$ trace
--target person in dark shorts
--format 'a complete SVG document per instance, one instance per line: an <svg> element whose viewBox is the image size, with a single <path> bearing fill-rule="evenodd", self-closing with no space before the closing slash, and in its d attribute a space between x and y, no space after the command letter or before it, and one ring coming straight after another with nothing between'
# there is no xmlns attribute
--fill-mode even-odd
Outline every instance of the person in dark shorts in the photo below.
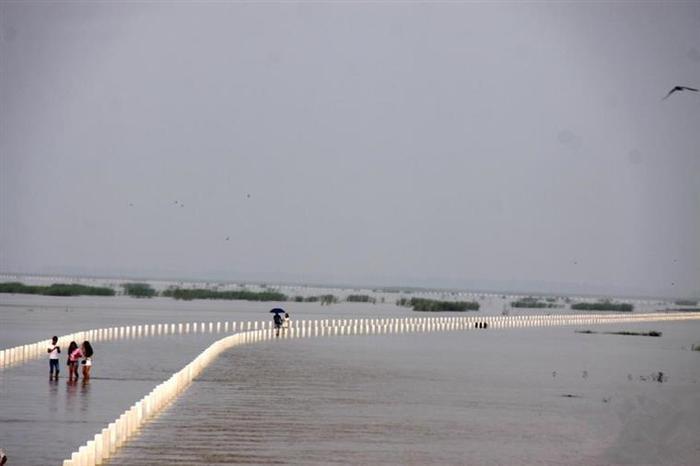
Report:
<svg viewBox="0 0 700 466"><path fill-rule="evenodd" d="M78 372L78 367L79 361L82 356L80 349L75 341L71 341L69 345L68 352L68 359L69 381L72 381L73 379L78 380L79 377Z"/></svg>
<svg viewBox="0 0 700 466"><path fill-rule="evenodd" d="M47 348L47 352L49 355L50 379L54 378L55 373L55 379L58 380L59 372L59 355L61 351L60 346L57 345L58 340L58 336L53 336L51 345Z"/></svg>
<svg viewBox="0 0 700 466"><path fill-rule="evenodd" d="M279 337L280 330L281 326L282 328L283 320L279 313L276 313L273 318L274 325L276 330L276 336Z"/></svg>

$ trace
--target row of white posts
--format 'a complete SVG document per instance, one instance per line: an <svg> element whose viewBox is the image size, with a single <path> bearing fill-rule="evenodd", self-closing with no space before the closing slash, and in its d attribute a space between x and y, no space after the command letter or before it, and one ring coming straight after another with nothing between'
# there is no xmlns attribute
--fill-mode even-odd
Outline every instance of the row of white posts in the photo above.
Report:
<svg viewBox="0 0 700 466"><path fill-rule="evenodd" d="M69 341L75 341L79 345L86 340L93 342L144 337L160 335L199 333L208 333L235 332L239 329L243 331L252 329L263 328L264 323L252 322L237 322L202 322L180 323L149 324L114 327L86 330L57 337L60 344L66 345ZM48 348L52 341L48 339L37 342L0 350L0 369L30 361L36 359L46 357Z"/></svg>
<svg viewBox="0 0 700 466"><path fill-rule="evenodd" d="M700 313L656 313L652 314L625 314L510 316L468 317L431 317L370 319L301 320L293 322L289 329L280 331L280 337L285 338L344 335L378 334L462 330L478 328L512 328L550 326L604 324L610 323L700 319ZM238 325L239 332L216 341L182 369L154 388L151 392L128 409L117 419L111 423L63 462L63 466L90 466L99 465L112 456L128 439L136 434L143 424L156 415L185 390L198 375L222 352L235 346L267 340L275 339L277 332L269 322L249 322ZM207 323L195 324L162 324L146 326L119 327L117 335L157 335L167 333L187 333L207 330ZM209 322L208 331L237 332L236 323ZM115 335L114 329L100 329L96 335Z"/></svg>
<svg viewBox="0 0 700 466"><path fill-rule="evenodd" d="M298 334L303 332L303 336L311 335L312 330L316 336L322 331L321 335L361 333L392 333L396 332L462 330L473 328L510 328L599 324L624 322L699 319L700 313L683 312L679 313L611 314L565 314L551 315L428 317L360 319L306 320L292 321L289 331ZM272 329L273 324L269 321L230 322L201 322L150 324L104 328L80 331L58 337L61 345L74 340L79 344L87 339L92 342L162 335L198 333L227 333L231 332ZM47 339L38 342L0 350L0 369L19 364L46 356L51 340ZM342 333L327 333L324 329L329 328Z"/></svg>

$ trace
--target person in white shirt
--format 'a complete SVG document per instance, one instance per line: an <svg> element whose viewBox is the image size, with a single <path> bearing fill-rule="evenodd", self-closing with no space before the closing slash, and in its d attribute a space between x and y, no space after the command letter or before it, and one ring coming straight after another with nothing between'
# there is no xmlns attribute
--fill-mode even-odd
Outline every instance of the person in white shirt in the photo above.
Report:
<svg viewBox="0 0 700 466"><path fill-rule="evenodd" d="M48 347L47 351L49 355L50 377L50 381L54 376L55 372L55 379L58 380L59 372L59 355L61 351L59 346L57 344L58 340L58 336L52 336L52 344Z"/></svg>

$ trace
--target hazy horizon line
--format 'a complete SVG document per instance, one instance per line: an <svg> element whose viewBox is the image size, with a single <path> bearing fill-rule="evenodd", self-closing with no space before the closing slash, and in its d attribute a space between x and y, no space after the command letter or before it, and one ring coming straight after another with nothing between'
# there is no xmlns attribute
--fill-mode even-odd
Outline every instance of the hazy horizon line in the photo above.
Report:
<svg viewBox="0 0 700 466"><path fill-rule="evenodd" d="M144 281L187 282L199 283L218 282L231 284L278 286L292 286L312 288L323 288L354 289L378 291L427 291L481 293L513 295L530 295L551 296L599 298L610 297L632 299L662 299L697 298L693 296L669 296L657 294L641 294L568 290L554 291L543 283L538 287L534 286L528 289L518 288L498 287L493 280L483 280L494 282L494 286L457 287L442 285L405 285L350 282L338 282L318 280L301 281L285 280L240 279L199 275L199 277L162 274L142 275L131 272L123 273L114 272L110 273L65 272L25 272L0 270L0 275L12 275L20 277L48 277L54 275L64 275L68 278L87 279ZM575 284L562 283L558 286L580 286Z"/></svg>

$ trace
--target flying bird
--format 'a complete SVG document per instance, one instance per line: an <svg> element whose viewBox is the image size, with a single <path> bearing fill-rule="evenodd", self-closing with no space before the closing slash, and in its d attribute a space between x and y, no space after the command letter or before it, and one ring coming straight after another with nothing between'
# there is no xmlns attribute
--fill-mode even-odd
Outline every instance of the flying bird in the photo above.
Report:
<svg viewBox="0 0 700 466"><path fill-rule="evenodd" d="M671 89L668 93L662 100L665 100L675 92L686 91L700 92L699 91L698 89L685 86L675 86L675 87Z"/></svg>

